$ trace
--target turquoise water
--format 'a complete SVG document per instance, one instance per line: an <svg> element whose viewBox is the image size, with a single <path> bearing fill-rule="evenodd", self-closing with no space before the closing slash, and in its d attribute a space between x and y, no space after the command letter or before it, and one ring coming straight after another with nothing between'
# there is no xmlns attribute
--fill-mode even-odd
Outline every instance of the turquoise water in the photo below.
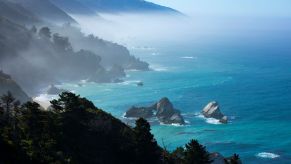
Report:
<svg viewBox="0 0 291 164"><path fill-rule="evenodd" d="M272 41L256 42L251 40L243 42L242 41L223 43L218 42L199 44L194 44L157 45L153 48L131 50L133 54L138 56L151 64L155 71L145 72L129 71L125 83L117 84L98 84L88 83L82 87L72 84L67 84L63 86L93 101L99 107L121 119L125 111L133 105L149 105L166 96L172 101L175 107L181 110L185 118L190 123L185 126L179 126L161 125L152 120L152 131L159 143L170 150L183 145L191 139L198 139L211 152L221 152L225 157L238 152L245 163L291 163L291 128L290 124L291 106L291 50L286 42L282 44L279 39ZM230 123L225 125L216 124L197 115L207 103L213 100L220 102L222 112L231 118ZM136 81L144 81L144 87L136 87ZM273 154L267 154L263 158L264 152Z"/></svg>

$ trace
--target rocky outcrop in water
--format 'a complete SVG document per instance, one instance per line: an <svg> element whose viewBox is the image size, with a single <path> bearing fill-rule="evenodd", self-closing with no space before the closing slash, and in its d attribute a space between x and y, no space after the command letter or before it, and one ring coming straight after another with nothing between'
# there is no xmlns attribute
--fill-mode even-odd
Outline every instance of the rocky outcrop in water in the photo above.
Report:
<svg viewBox="0 0 291 164"><path fill-rule="evenodd" d="M134 106L132 107L126 112L125 117L132 118L141 118L139 117L145 118L149 118L154 117L154 110L157 109L153 106L154 107L136 107Z"/></svg>
<svg viewBox="0 0 291 164"><path fill-rule="evenodd" d="M149 107L132 107L125 113L125 117L130 118L140 118L138 117L147 118L156 117L161 123L168 124L181 124L181 125L185 124L184 118L181 115L179 110L175 109L173 105L168 98L162 98L161 100Z"/></svg>
<svg viewBox="0 0 291 164"><path fill-rule="evenodd" d="M228 121L228 120L227 116L225 116L221 113L220 108L218 102L214 101L213 101L209 103L204 107L204 108L202 112L202 115L203 113L204 117L209 118L213 118L218 120L222 123L227 123Z"/></svg>

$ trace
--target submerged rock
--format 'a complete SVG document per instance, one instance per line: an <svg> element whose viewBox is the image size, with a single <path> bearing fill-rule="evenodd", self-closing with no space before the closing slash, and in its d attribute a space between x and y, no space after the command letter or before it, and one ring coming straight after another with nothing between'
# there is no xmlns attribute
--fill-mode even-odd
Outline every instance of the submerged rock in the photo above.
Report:
<svg viewBox="0 0 291 164"><path fill-rule="evenodd" d="M125 117L131 118L129 117L135 118L139 117L146 118L156 117L161 123L168 124L181 124L181 125L185 124L184 118L181 115L179 110L175 109L174 108L172 104L169 100L168 98L162 98L161 100L149 107L133 107L128 110L125 115Z"/></svg>
<svg viewBox="0 0 291 164"><path fill-rule="evenodd" d="M222 123L227 123L228 121L228 120L227 116L225 116L221 113L219 105L216 101L211 101L213 102L208 103L204 108L202 111L202 114L207 118L213 118L218 120Z"/></svg>
<svg viewBox="0 0 291 164"><path fill-rule="evenodd" d="M66 92L66 90L58 88L53 85L50 85L46 93L50 95L58 95L62 93L62 92Z"/></svg>
<svg viewBox="0 0 291 164"><path fill-rule="evenodd" d="M144 85L143 82L141 82L141 81L137 83L137 86L143 86Z"/></svg>

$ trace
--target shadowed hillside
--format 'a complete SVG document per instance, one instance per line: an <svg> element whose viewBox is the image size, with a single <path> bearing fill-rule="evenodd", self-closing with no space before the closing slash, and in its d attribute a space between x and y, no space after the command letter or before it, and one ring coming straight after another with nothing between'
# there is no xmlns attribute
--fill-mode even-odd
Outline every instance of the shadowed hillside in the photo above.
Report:
<svg viewBox="0 0 291 164"><path fill-rule="evenodd" d="M48 0L7 0L7 1L15 3L22 6L41 19L50 23L75 23L77 22L66 13L62 10L56 6Z"/></svg>

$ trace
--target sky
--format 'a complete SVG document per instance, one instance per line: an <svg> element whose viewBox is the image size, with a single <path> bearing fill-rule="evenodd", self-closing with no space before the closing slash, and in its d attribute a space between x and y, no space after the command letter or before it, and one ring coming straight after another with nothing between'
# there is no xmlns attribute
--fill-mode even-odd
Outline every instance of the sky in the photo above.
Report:
<svg viewBox="0 0 291 164"><path fill-rule="evenodd" d="M147 0L149 1L167 6L174 8L182 12L190 15L195 14L222 15L245 16L249 16L254 17L252 16L265 17L291 17L291 0Z"/></svg>

